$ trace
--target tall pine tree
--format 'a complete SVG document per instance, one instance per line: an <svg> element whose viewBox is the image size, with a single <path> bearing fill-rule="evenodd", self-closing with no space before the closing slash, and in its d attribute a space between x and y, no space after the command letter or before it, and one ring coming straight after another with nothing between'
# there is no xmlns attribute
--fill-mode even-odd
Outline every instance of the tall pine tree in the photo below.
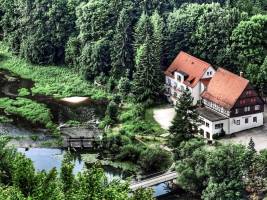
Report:
<svg viewBox="0 0 267 200"><path fill-rule="evenodd" d="M170 145L175 148L179 146L182 141L184 141L188 140L193 137L193 135L197 132L198 120L198 114L193 103L193 97L191 97L191 93L190 93L189 89L187 89L183 91L183 92L178 98L176 105L176 115L169 130L170 134L170 139L169 137Z"/></svg>
<svg viewBox="0 0 267 200"><path fill-rule="evenodd" d="M133 48L133 25L132 8L123 8L120 14L116 27L114 36L113 36L111 56L112 62L112 76L117 79L118 79L126 74L127 70L129 70L131 76L134 67Z"/></svg>
<svg viewBox="0 0 267 200"><path fill-rule="evenodd" d="M144 44L138 48L136 58L136 71L134 75L133 88L132 92L133 92L136 97L137 101L141 102L145 101L152 102L156 100L156 99L159 95L163 85L160 78L162 72L160 70L159 66L155 65L153 44L152 46L151 44L151 40L149 36L147 36L147 37Z"/></svg>

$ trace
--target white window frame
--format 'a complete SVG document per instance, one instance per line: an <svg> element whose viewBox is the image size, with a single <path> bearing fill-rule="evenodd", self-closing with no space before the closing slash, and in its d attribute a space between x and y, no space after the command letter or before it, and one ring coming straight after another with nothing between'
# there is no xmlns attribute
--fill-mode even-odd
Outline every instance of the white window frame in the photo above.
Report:
<svg viewBox="0 0 267 200"><path fill-rule="evenodd" d="M255 105L255 111L259 111L260 109L260 105Z"/></svg>

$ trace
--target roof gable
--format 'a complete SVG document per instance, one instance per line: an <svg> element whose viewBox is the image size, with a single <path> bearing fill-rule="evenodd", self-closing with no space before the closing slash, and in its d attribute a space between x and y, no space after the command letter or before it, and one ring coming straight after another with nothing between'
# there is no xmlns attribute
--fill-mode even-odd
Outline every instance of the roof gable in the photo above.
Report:
<svg viewBox="0 0 267 200"><path fill-rule="evenodd" d="M244 78L234 74L224 69L220 68L219 68L211 80L208 86L206 91L203 92L202 96L203 98L211 101L227 109L231 109L247 87L249 83L249 81L248 80Z"/></svg>
<svg viewBox="0 0 267 200"><path fill-rule="evenodd" d="M195 87L200 80L211 65L208 63L197 58L186 53L182 51L181 51L175 59L170 66L165 72L166 75L172 77L173 77L173 73L176 71L181 71L187 74L188 76L184 83L190 87Z"/></svg>

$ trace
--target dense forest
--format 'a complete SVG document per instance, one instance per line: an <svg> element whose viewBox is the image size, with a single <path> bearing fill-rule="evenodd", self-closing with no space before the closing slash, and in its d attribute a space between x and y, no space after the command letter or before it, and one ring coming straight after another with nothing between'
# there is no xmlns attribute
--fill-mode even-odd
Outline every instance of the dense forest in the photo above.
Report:
<svg viewBox="0 0 267 200"><path fill-rule="evenodd" d="M161 76L160 69L166 68L181 50L188 52L209 62L216 67L224 67L234 72L244 71L247 77L260 89L267 78L266 54L267 50L267 18L266 14L267 6L266 0L221 0L217 2L200 0L184 1L166 0L162 1L156 0L151 1L129 0L37 0L28 1L24 0L1 0L0 14L1 20L1 34L13 53L22 57L33 63L40 64L53 64L69 66L80 72L89 81L95 80L102 84L109 84L111 89L120 82L132 81L132 92L137 95L140 102L158 97L161 86Z"/></svg>

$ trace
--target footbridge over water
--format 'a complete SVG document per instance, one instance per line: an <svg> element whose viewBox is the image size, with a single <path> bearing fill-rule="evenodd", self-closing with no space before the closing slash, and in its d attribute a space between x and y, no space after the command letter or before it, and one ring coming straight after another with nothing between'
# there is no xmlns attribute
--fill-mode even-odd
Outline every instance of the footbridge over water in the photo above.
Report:
<svg viewBox="0 0 267 200"><path fill-rule="evenodd" d="M133 191L137 190L141 188L146 188L154 186L162 183L174 181L176 180L178 176L177 172L173 171L169 172L167 172L163 174L152 177L136 182L135 182L130 185L130 189Z"/></svg>

